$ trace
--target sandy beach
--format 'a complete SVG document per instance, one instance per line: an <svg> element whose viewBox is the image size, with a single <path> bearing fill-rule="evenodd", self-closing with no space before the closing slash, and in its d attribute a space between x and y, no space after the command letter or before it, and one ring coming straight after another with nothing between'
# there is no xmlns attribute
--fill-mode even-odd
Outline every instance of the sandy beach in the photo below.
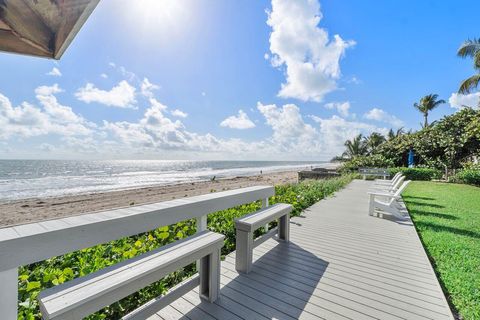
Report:
<svg viewBox="0 0 480 320"><path fill-rule="evenodd" d="M41 198L25 199L16 201L0 202L0 227L22 224L76 215L115 208L164 201L179 198L257 185L277 185L297 182L297 171L292 171L268 173L261 175L229 178L210 181L187 183L165 186L157 186L127 190L47 198Z"/></svg>

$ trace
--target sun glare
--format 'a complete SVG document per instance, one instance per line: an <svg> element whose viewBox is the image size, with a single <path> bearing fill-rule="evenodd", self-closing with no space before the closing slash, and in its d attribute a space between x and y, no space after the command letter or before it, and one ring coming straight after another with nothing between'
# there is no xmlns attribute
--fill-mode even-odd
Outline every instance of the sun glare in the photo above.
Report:
<svg viewBox="0 0 480 320"><path fill-rule="evenodd" d="M160 26L170 26L186 19L189 14L188 6L185 1L171 0L136 0L133 13L140 19L142 19L141 23L148 27L152 27L156 28Z"/></svg>

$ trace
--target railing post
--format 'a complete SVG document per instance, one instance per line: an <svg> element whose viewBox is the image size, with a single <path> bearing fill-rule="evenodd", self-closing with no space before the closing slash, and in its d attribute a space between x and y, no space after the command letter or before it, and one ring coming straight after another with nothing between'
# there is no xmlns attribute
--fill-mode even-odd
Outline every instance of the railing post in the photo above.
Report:
<svg viewBox="0 0 480 320"><path fill-rule="evenodd" d="M198 233L207 230L207 215L203 215L203 216L197 218L196 221L196 232ZM201 271L202 265L200 262L200 260L197 260L196 265L198 273L201 274Z"/></svg>
<svg viewBox="0 0 480 320"><path fill-rule="evenodd" d="M268 207L269 205L269 199L267 198L263 199L262 200L262 209ZM267 231L268 233L269 228L269 224L267 223L264 228L266 233Z"/></svg>
<svg viewBox="0 0 480 320"><path fill-rule="evenodd" d="M17 319L18 289L18 268L8 270L0 271L0 310L2 319Z"/></svg>

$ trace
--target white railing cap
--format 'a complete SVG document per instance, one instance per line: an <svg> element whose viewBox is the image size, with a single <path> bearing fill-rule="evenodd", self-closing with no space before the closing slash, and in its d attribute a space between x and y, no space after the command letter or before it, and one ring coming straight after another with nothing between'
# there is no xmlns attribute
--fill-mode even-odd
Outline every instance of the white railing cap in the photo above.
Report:
<svg viewBox="0 0 480 320"><path fill-rule="evenodd" d="M46 221L16 226L0 229L0 271L43 260L59 255L137 234L182 221L269 197L275 194L274 186L254 186L249 187L150 204L110 210Z"/></svg>

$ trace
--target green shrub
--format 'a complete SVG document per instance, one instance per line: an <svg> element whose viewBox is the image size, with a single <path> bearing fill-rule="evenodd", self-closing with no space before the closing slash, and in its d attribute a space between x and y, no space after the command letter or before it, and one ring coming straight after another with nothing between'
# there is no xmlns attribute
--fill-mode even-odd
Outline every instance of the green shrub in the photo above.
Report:
<svg viewBox="0 0 480 320"><path fill-rule="evenodd" d="M119 262L149 251L193 234L196 230L195 221L191 219L144 233L77 251L19 268L19 314L18 319L27 320L41 319L38 304L36 299L40 291L101 269ZM292 216L300 215L301 211L345 186L353 179L353 175L347 175L327 180L307 181L296 184L275 186L276 194L269 199L271 204L282 202L291 204L294 208ZM195 264L192 264L121 300L86 318L90 320L111 319L119 319L124 315L164 292L195 272ZM210 214L208 218L208 229L226 235L225 244L221 254L225 255L235 250L235 236L234 219L255 211L261 207L260 200L252 203ZM256 235L261 235L263 227L257 231Z"/></svg>
<svg viewBox="0 0 480 320"><path fill-rule="evenodd" d="M358 156L351 159L344 163L338 170L343 173L348 172L356 172L360 168L364 167L375 168L382 168L393 167L394 163L390 160L381 155L373 155L369 156Z"/></svg>
<svg viewBox="0 0 480 320"><path fill-rule="evenodd" d="M472 185L480 186L480 170L478 169L463 169L463 170L458 171L453 180L455 182L467 184Z"/></svg>
<svg viewBox="0 0 480 320"><path fill-rule="evenodd" d="M394 168L389 168L389 172L393 177L397 172L401 172L406 178L406 180L418 180L429 181L435 179L439 179L442 177L442 173L439 169L425 168L413 168L399 167Z"/></svg>

